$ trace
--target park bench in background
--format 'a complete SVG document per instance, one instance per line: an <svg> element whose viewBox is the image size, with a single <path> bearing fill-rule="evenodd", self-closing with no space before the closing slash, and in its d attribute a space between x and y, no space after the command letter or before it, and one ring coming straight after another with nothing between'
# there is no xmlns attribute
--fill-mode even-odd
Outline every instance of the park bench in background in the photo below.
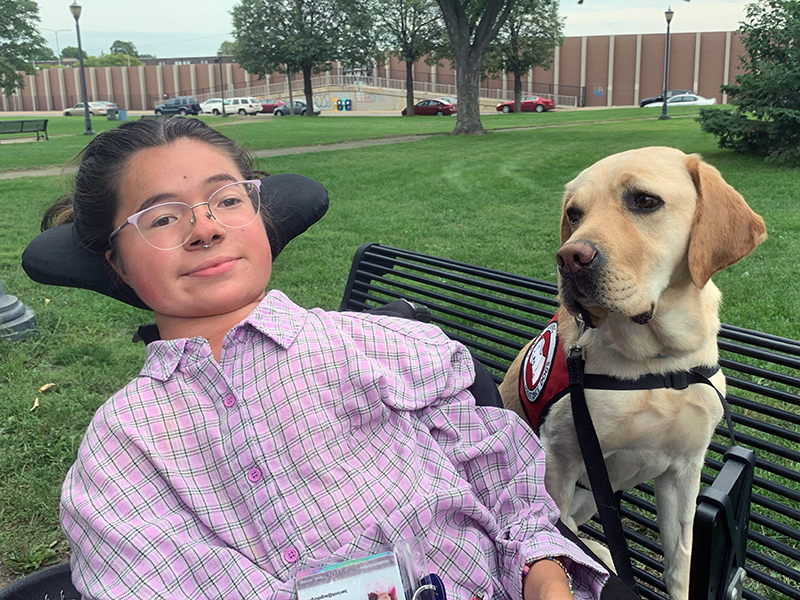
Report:
<svg viewBox="0 0 800 600"><path fill-rule="evenodd" d="M731 408L737 443L756 452L756 474L753 482L745 566L746 575L744 598L750 600L781 598L800 599L800 413L800 342L728 325L723 325L719 335L720 361L727 378L727 399ZM525 343L540 333L555 311L557 290L553 283L368 242L356 252L340 310L363 311L402 297L430 308L431 320L451 337L465 344L499 381ZM665 588L658 578L663 571L652 485L641 485L623 496L623 520L643 598L660 599L666 596ZM707 455L703 484L713 483L722 467L722 457L728 446L727 427L719 425ZM583 527L584 533L602 539L600 527L592 522ZM694 555L692 578L696 577L694 559L723 560L723 557ZM692 600L702 597L693 593ZM725 522L716 524L725 529Z"/></svg>
<svg viewBox="0 0 800 600"><path fill-rule="evenodd" d="M40 134L43 134L44 138L48 140L47 127L48 119L33 119L29 120L10 120L0 121L0 134L13 134L36 133L37 141L40 139Z"/></svg>

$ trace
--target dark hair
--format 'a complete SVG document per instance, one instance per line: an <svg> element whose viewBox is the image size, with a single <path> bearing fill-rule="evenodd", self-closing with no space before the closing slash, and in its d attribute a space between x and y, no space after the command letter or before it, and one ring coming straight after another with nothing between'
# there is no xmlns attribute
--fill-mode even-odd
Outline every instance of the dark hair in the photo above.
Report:
<svg viewBox="0 0 800 600"><path fill-rule="evenodd" d="M45 214L41 226L42 230L72 221L78 243L92 251L102 253L109 249L108 237L114 228L114 221L119 203L119 190L121 177L132 156L142 149L164 146L183 138L204 142L221 150L229 156L246 179L252 179L264 173L253 170L251 158L239 144L218 132L200 120L178 117L167 119L150 119L124 122L118 127L104 132L95 137L74 160L80 162L75 177L73 193L60 198Z"/></svg>

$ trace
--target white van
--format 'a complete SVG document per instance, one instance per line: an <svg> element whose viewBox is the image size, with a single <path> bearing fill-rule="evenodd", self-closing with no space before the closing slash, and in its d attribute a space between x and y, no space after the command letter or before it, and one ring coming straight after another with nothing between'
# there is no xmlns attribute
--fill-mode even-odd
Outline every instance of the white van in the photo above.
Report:
<svg viewBox="0 0 800 600"><path fill-rule="evenodd" d="M224 101L225 110L226 114L253 115L261 112L262 108L261 101L255 98L241 97L234 97Z"/></svg>

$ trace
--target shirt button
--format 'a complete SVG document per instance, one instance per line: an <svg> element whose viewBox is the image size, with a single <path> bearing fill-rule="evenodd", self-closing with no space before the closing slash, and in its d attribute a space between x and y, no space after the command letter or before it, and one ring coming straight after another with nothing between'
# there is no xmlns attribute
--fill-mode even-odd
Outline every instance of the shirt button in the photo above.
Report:
<svg viewBox="0 0 800 600"><path fill-rule="evenodd" d="M260 469L254 467L248 470L247 475L249 481L253 483L257 483L261 479L262 475Z"/></svg>
<svg viewBox="0 0 800 600"><path fill-rule="evenodd" d="M299 557L299 553L295 548L291 547L284 551L283 556L287 563L293 563L297 561Z"/></svg>
<svg viewBox="0 0 800 600"><path fill-rule="evenodd" d="M223 402L224 406L228 408L232 407L235 403L236 401L234 396L232 395L228 395L224 398Z"/></svg>

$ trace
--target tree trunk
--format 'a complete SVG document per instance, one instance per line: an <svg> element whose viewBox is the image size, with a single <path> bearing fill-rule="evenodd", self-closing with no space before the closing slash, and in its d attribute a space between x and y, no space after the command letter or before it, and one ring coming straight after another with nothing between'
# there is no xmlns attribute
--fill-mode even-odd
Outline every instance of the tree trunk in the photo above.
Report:
<svg viewBox="0 0 800 600"><path fill-rule="evenodd" d="M414 89L413 66L413 62L408 60L406 61L406 101L407 105L406 110L406 116L414 116Z"/></svg>
<svg viewBox="0 0 800 600"><path fill-rule="evenodd" d="M505 22L516 0L486 0L479 20L473 29L470 25L470 19L466 9L468 2L460 0L436 0L440 6L450 40L456 74L458 105L457 120L454 134L481 134L485 132L481 125L479 101L482 59L489 45Z"/></svg>
<svg viewBox="0 0 800 600"><path fill-rule="evenodd" d="M514 112L518 114L521 112L521 101L522 91L521 74L519 68L515 67L513 72L514 78Z"/></svg>
<svg viewBox="0 0 800 600"><path fill-rule="evenodd" d="M457 120L453 134L481 134L485 133L480 120L480 69L483 55L477 57L473 56L474 49L470 48L459 61L459 56L455 56L455 48L454 54L456 73L456 80L458 104Z"/></svg>
<svg viewBox="0 0 800 600"><path fill-rule="evenodd" d="M313 100L313 92L311 79L312 73L312 64L302 66L304 85L304 91L306 103L306 117L315 116Z"/></svg>
<svg viewBox="0 0 800 600"><path fill-rule="evenodd" d="M289 95L290 115L294 116L294 110L293 95L291 81L292 73L290 72L288 64L286 66L287 84Z"/></svg>

